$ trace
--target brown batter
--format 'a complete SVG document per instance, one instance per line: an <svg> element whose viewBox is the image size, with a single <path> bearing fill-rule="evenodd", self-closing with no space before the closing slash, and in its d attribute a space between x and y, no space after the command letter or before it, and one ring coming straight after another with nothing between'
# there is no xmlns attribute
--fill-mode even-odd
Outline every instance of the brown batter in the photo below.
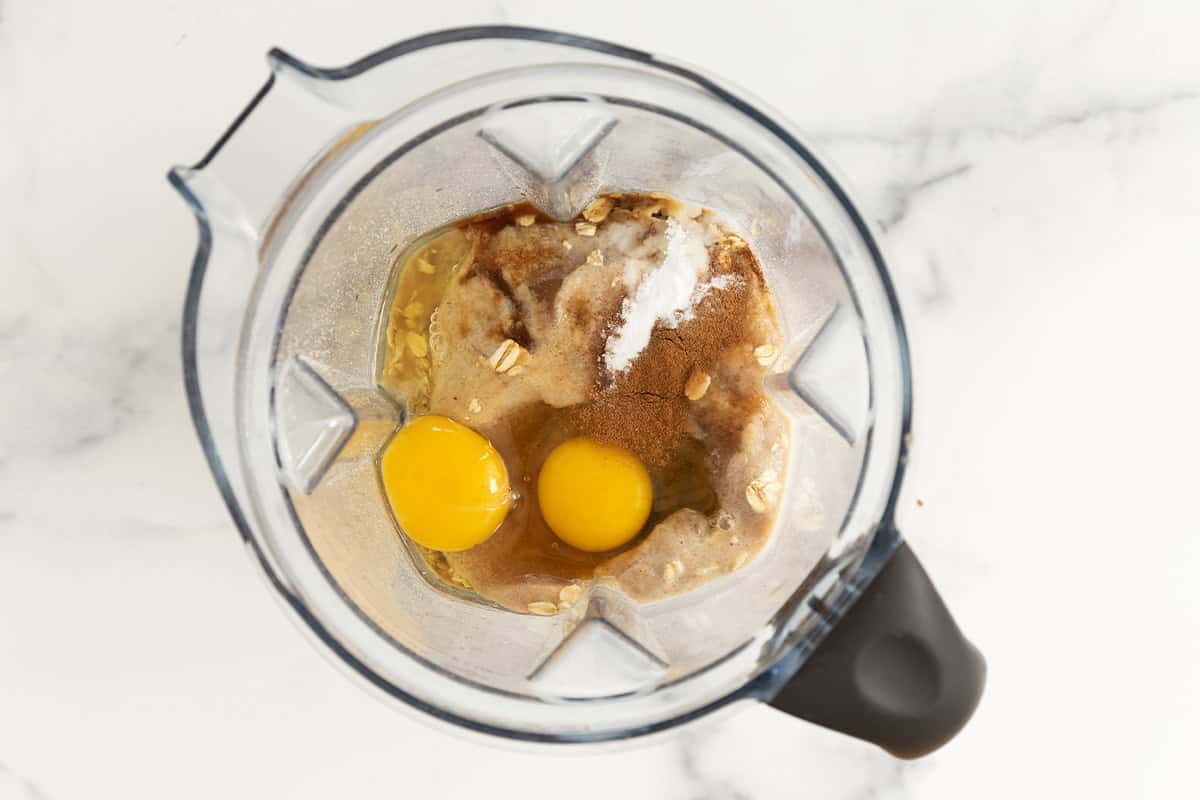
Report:
<svg viewBox="0 0 1200 800"><path fill-rule="evenodd" d="M514 610L550 613L573 604L586 581L601 580L644 603L686 591L739 567L763 548L773 524L789 446L786 420L763 393L763 376L780 342L772 300L752 250L711 211L687 206L662 195L609 195L592 203L578 221L557 224L525 205L503 209L464 222L411 255L398 280L381 382L415 413L439 413L467 424L489 439L505 461L517 501L493 537L468 551L443 554L425 550L426 560L445 579ZM537 509L535 489L539 465L556 445L580 434L629 449L647 466L654 486L654 508L644 533L620 551L594 554L576 550L553 536ZM604 363L605 343L621 323L626 298L663 259L668 219L707 250L706 280L727 276L674 326L656 325L640 355L616 375ZM414 336L428 342L427 352L403 344ZM421 267L443 259L433 274Z"/></svg>

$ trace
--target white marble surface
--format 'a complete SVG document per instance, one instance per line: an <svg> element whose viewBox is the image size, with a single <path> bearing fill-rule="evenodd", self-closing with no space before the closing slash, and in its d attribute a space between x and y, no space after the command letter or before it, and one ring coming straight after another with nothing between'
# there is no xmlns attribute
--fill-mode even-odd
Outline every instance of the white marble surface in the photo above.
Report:
<svg viewBox="0 0 1200 800"><path fill-rule="evenodd" d="M1200 531L1195 510L1200 348L1200 87L1199 14L1193 2L944 2L859 4L738 2L714 18L694 3L404 2L2 0L0 4L0 615L0 798L449 797L466 798L956 798L1196 796L1200 706ZM287 622L240 546L198 452L182 396L178 349L181 297L196 237L191 216L163 179L168 165L197 159L263 80L265 50L276 43L313 62L333 65L415 32L481 20L560 27L625 42L707 66L783 109L826 148L882 227L916 352L916 450L903 495L902 525L960 620L991 660L990 687L974 723L934 757L912 764L757 706L643 746L596 755L540 755L492 748L426 729L342 679Z"/></svg>

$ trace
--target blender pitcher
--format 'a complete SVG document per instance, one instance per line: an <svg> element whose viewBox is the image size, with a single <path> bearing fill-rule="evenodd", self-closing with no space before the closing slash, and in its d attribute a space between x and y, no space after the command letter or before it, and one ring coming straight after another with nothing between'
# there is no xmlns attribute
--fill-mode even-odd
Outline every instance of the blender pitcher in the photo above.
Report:
<svg viewBox="0 0 1200 800"><path fill-rule="evenodd" d="M982 692L985 662L962 635L891 521L909 436L910 378L904 330L878 245L840 184L786 122L708 75L647 53L582 37L529 28L481 27L438 32L399 43L343 68L321 70L274 49L266 84L201 162L169 174L199 220L199 244L186 296L182 344L187 394L201 444L231 515L274 589L328 654L384 694L456 726L519 740L563 743L620 739L671 728L738 699L761 699L789 713L878 744L899 757L916 757L939 747L966 724ZM765 386L790 421L792 445L777 526L766 549L744 567L689 593L642 606L606 587L594 586L568 611L544 617L500 609L435 578L395 525L383 496L376 457L407 414L378 384L381 339L396 258L425 233L489 209L526 199L554 219L569 220L600 192L657 191L718 210L754 247L774 296L785 341Z"/></svg>

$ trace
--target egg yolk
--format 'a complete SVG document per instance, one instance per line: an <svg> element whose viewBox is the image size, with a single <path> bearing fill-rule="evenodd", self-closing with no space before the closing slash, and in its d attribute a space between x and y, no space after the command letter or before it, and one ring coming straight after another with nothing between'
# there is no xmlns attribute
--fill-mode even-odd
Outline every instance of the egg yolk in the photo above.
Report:
<svg viewBox="0 0 1200 800"><path fill-rule="evenodd" d="M557 536L571 546L589 552L601 552L621 546L634 537L645 523L651 510L652 494L651 480L644 466L633 454L621 448L607 445L586 437L569 439L554 449L542 465L537 484L538 499L543 518Z"/></svg>
<svg viewBox="0 0 1200 800"><path fill-rule="evenodd" d="M479 544L491 536L506 516L511 502L510 484L506 468L499 454L485 438L462 424L443 416L429 415L415 418L396 433L385 449L380 464L384 489L393 514L403 531L419 544L438 551L462 551Z"/></svg>

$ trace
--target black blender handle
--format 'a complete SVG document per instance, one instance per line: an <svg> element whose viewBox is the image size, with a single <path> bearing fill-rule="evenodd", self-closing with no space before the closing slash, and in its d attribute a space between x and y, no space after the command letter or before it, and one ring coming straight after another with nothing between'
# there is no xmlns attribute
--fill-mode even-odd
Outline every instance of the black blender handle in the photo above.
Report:
<svg viewBox="0 0 1200 800"><path fill-rule="evenodd" d="M902 543L859 598L770 704L776 708L814 723L874 743L899 758L914 759L935 751L957 734L976 710L985 684L986 664L980 652L962 635L927 574L906 543Z"/></svg>

